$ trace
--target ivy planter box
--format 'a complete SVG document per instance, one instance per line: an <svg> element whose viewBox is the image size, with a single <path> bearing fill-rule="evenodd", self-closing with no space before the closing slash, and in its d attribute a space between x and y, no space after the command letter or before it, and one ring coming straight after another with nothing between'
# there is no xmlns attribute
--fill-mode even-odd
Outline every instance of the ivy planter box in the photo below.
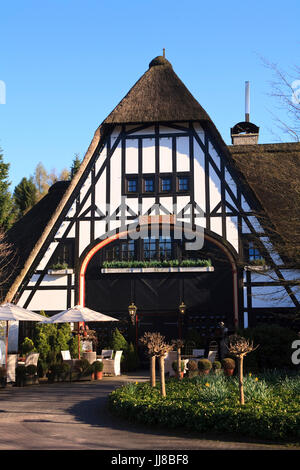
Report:
<svg viewBox="0 0 300 470"><path fill-rule="evenodd" d="M74 272L74 270L72 269L49 269L47 272L48 275L62 275L73 274Z"/></svg>
<svg viewBox="0 0 300 470"><path fill-rule="evenodd" d="M198 267L163 267L133 268L101 268L101 273L106 274L112 274L116 273L120 274L125 273L167 273L190 272L213 272L215 267L206 267L200 266Z"/></svg>

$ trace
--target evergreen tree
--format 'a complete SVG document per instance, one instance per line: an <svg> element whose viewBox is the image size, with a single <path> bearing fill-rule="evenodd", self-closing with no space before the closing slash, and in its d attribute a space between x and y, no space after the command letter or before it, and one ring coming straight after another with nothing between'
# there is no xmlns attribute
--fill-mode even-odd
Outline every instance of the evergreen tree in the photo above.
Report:
<svg viewBox="0 0 300 470"><path fill-rule="evenodd" d="M13 223L15 218L15 214L13 208L13 202L11 194L9 191L10 182L8 180L8 175L10 164L8 163L4 163L3 159L3 155L0 148L0 227L4 230L8 230Z"/></svg>
<svg viewBox="0 0 300 470"><path fill-rule="evenodd" d="M75 154L75 160L74 158L73 163L71 169L71 179L72 179L79 169L81 164L81 161L78 154Z"/></svg>
<svg viewBox="0 0 300 470"><path fill-rule="evenodd" d="M14 201L16 206L19 213L19 217L23 216L28 210L30 210L37 201L37 190L32 178L28 179L25 176L15 188L14 193Z"/></svg>

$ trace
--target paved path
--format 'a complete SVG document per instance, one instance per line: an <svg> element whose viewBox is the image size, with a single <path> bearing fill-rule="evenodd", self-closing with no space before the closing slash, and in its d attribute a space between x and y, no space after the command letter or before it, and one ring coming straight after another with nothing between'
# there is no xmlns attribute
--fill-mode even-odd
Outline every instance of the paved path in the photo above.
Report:
<svg viewBox="0 0 300 470"><path fill-rule="evenodd" d="M132 375L115 378L106 378L98 382L87 382L48 384L20 388L16 387L8 387L0 390L0 450L114 450L202 450L225 449L238 450L243 449L264 450L285 449L285 446L259 444L216 440L208 438L204 439L199 435L157 430L131 424L111 416L106 408L108 394L116 387L125 382L147 380L144 374Z"/></svg>

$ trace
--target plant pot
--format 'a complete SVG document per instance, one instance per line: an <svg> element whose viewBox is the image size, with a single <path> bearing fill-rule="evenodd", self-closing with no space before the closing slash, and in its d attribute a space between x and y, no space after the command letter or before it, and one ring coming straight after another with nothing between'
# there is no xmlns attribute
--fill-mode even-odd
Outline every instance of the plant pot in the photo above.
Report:
<svg viewBox="0 0 300 470"><path fill-rule="evenodd" d="M184 376L184 372L180 372L178 377L178 372L176 372L176 378L178 378L182 379Z"/></svg>
<svg viewBox="0 0 300 470"><path fill-rule="evenodd" d="M234 369L224 369L224 374L227 376L232 376L234 372Z"/></svg>
<svg viewBox="0 0 300 470"><path fill-rule="evenodd" d="M95 373L96 376L96 380L102 380L103 376L103 371L99 371Z"/></svg>

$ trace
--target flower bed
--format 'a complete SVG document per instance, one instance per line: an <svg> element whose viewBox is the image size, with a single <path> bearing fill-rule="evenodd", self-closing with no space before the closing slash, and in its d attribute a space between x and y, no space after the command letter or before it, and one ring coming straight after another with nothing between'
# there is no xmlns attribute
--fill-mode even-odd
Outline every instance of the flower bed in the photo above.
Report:
<svg viewBox="0 0 300 470"><path fill-rule="evenodd" d="M212 375L190 379L184 379L179 382L174 379L168 380L166 384L167 397L163 398L160 394L159 387L153 388L147 383L135 384L129 384L117 389L110 395L109 406L112 412L131 421L147 424L172 428L184 428L194 432L203 432L230 433L267 440L300 441L300 409L299 405L300 391L300 376L287 377L279 374L270 374L264 377L247 376L244 381L246 402L244 406L239 405L238 383L236 378Z"/></svg>

